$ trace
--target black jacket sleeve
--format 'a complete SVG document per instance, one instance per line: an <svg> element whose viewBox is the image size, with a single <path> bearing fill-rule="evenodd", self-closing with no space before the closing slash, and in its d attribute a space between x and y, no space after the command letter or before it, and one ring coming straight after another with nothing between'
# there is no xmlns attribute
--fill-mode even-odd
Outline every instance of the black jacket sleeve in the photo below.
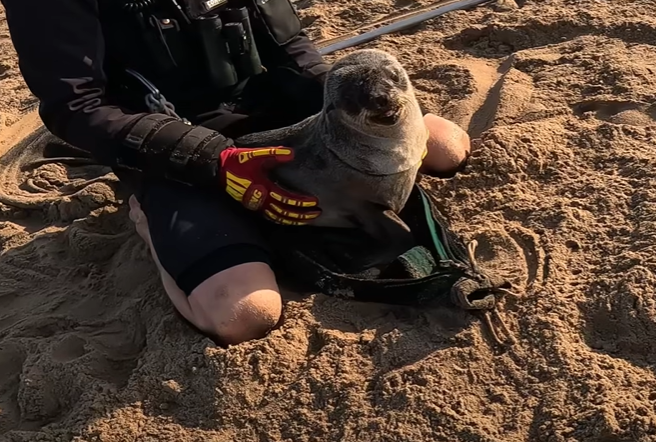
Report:
<svg viewBox="0 0 656 442"><path fill-rule="evenodd" d="M283 47L288 56L294 61L301 72L303 76L316 79L323 83L326 74L331 66L325 62L313 43L308 37L305 32L302 32Z"/></svg>
<svg viewBox="0 0 656 442"><path fill-rule="evenodd" d="M157 175L163 175L192 184L214 184L217 171L218 152L233 142L216 132L200 126L191 126L163 114L132 113L110 103L105 95L106 77L103 69L104 41L98 14L97 0L0 0L5 8L10 34L19 58L19 67L29 89L40 101L39 112L45 126L55 135L70 144L90 152L98 161L110 166L126 166Z"/></svg>

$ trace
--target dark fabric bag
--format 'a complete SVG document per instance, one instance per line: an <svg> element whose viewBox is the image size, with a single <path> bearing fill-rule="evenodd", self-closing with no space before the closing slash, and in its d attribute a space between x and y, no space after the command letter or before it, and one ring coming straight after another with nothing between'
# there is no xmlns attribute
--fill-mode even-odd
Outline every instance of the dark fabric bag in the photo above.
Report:
<svg viewBox="0 0 656 442"><path fill-rule="evenodd" d="M419 307L430 307L447 303L463 309L483 312L493 337L500 342L486 312L494 312L498 300L507 293L511 286L509 282L495 275L487 274L478 266L474 257L475 242L466 246L459 237L455 235L427 192L416 183L409 199L399 216L410 228L415 240L415 246L378 271L357 266L357 262L368 262L367 255L376 253L385 245L374 244L356 229L328 229L313 227L302 228L296 227L280 229L272 240L277 254L277 270L281 271L282 281L295 289L319 292L326 295L349 300Z"/></svg>

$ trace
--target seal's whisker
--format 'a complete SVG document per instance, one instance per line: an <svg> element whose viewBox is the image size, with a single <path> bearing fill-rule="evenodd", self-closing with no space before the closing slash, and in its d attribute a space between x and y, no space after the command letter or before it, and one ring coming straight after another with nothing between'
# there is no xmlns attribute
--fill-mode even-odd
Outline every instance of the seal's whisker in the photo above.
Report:
<svg viewBox="0 0 656 442"><path fill-rule="evenodd" d="M397 99L402 106L404 107L413 104L413 100L403 94L399 94L397 98Z"/></svg>
<svg viewBox="0 0 656 442"><path fill-rule="evenodd" d="M363 110L357 117L355 120L356 124L360 127L364 127L366 124L367 119L371 116L370 112L366 110Z"/></svg>

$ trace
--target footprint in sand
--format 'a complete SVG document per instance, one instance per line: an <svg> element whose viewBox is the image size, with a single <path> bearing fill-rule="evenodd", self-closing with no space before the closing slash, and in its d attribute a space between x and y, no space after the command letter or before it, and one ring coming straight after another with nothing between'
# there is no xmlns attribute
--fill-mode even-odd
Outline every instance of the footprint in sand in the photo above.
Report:
<svg viewBox="0 0 656 442"><path fill-rule="evenodd" d="M112 257L119 249L133 232L127 228L127 226L124 219L115 214L111 213L105 216L115 225L108 226L106 231L94 231L89 225L89 218L79 221L75 221L66 231L65 235L68 247L68 251L78 262L103 262ZM126 227L123 231L115 231L122 226Z"/></svg>
<svg viewBox="0 0 656 442"><path fill-rule="evenodd" d="M448 50L464 51L479 57L495 58L499 55L545 47L573 40L582 36L603 36L620 39L627 42L652 45L656 37L656 27L646 23L638 29L632 24L619 22L615 23L596 23L593 27L583 21L577 22L566 16L544 22L537 20L515 26L501 26L494 24L478 25L466 28L443 41Z"/></svg>
<svg viewBox="0 0 656 442"><path fill-rule="evenodd" d="M5 342L0 345L0 434L3 434L12 429L17 427L20 420L20 412L17 400L19 381L26 355L23 350L17 343L11 342Z"/></svg>
<svg viewBox="0 0 656 442"><path fill-rule="evenodd" d="M16 346L5 354L0 351L0 361L9 361L6 365L0 362L0 379L9 378L12 386L9 399L6 394L0 395L0 402L9 402L16 418L10 424L15 429L25 427L33 428L41 426L74 408L84 391L92 387L89 377L84 375L84 365L75 360L86 354L85 341L77 336L70 334L51 345L50 352L25 354Z"/></svg>
<svg viewBox="0 0 656 442"><path fill-rule="evenodd" d="M494 125L505 125L518 121L526 114L535 110L537 104L532 102L534 88L532 77L512 67L515 57L511 56L504 60L462 59L448 61L416 73L412 77L419 99L426 108L455 122L467 131L471 137L476 138Z"/></svg>
<svg viewBox="0 0 656 442"><path fill-rule="evenodd" d="M65 337L60 341L53 345L51 352L53 360L58 362L65 363L72 361L81 357L87 352L85 348L86 341L78 336L72 334Z"/></svg>
<svg viewBox="0 0 656 442"><path fill-rule="evenodd" d="M545 252L538 244L538 238L535 233L519 225L513 225L492 230L486 229L474 237L478 243L476 251L476 259L482 266L507 279L516 287L523 291L542 283L545 265Z"/></svg>
<svg viewBox="0 0 656 442"><path fill-rule="evenodd" d="M604 276L590 285L586 301L579 303L579 308L583 316L585 324L582 333L586 344L594 351L628 361L634 365L654 369L656 362L656 324L654 320L654 309L651 297L656 280L653 274L645 268L637 266L619 275L615 274Z"/></svg>
<svg viewBox="0 0 656 442"><path fill-rule="evenodd" d="M572 108L575 114L581 117L591 116L597 119L615 124L622 124L634 126L647 126L656 124L656 104L650 104L632 101L610 100L605 100L593 99L579 102L575 104Z"/></svg>

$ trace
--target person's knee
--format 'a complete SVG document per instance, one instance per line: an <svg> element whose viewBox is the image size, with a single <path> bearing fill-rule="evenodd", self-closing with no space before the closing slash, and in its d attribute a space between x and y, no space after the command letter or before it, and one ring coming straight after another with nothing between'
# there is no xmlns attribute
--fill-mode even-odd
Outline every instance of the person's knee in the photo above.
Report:
<svg viewBox="0 0 656 442"><path fill-rule="evenodd" d="M427 144L428 152L423 161L421 171L430 175L437 176L449 177L454 175L461 170L470 154L471 148L469 134L453 122L429 113L424 116L424 121L429 132L429 138Z"/></svg>
<svg viewBox="0 0 656 442"><path fill-rule="evenodd" d="M269 266L263 263L247 263L223 271L209 278L198 286L189 296L189 302L197 327L213 337L222 344L233 345L250 340L263 338L277 325L282 314L282 301L274 275Z"/></svg>

